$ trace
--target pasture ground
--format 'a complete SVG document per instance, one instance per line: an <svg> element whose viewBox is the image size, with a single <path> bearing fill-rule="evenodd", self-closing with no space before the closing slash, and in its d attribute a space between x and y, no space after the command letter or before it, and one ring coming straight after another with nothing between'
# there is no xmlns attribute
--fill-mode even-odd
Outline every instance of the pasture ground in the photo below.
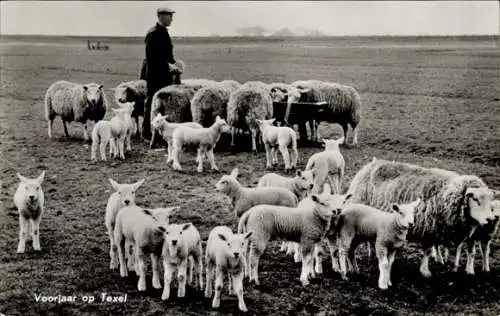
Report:
<svg viewBox="0 0 500 316"><path fill-rule="evenodd" d="M206 240L211 227L226 224L235 229L237 224L227 198L215 192L214 185L220 176L238 167L243 185L253 186L265 172L265 153L215 153L220 172L195 173L193 152L182 155L183 173L175 172L165 164L164 152L149 151L144 143L135 142L127 160L90 163L90 149L83 146L81 126L74 123L69 127L74 139L65 140L60 119L54 123L54 139L49 140L43 113L44 92L52 82L61 79L78 82L102 82L107 89L138 76L144 49L142 43L111 45L110 51L87 51L86 40L41 43L1 40L0 91L1 178L2 182L0 220L0 312L7 315L93 315L97 314L178 315L212 314L211 300L203 298L202 292L188 288L189 299L177 299L175 293L169 302L161 302L161 290L152 290L149 273L147 293L138 293L136 276L121 279L118 272L109 272L108 239L104 225L105 206L111 190L108 178L130 183L146 177L146 183L138 190L136 203L146 206L181 205L184 210L172 218L174 222L193 222ZM418 40L409 41L383 40L306 42L238 42L177 43L174 53L188 64L184 78L234 79L242 82L254 80L290 82L303 79L329 80L352 85L360 92L363 102L363 116L359 133L360 147L342 149L346 162L345 190L356 171L374 156L381 158L477 174L493 188L500 189L500 55L497 44L491 40ZM393 288L383 293L377 289L378 268L361 256L361 274L347 282L331 271L329 259L324 264L325 274L305 289L299 283L300 265L278 251L278 242L273 242L260 262L260 287L245 285L245 299L251 315L325 314L342 315L386 315L456 314L493 315L500 313L500 256L497 242L492 245L492 272L485 274L480 272L480 259L476 264L477 276L468 278L463 270L457 273L450 272L451 260L443 267L432 262L433 279L425 280L418 273L419 251L411 249L397 255L393 270ZM46 212L41 223L41 253L34 253L30 243L24 256L15 253L18 240L18 217L12 198L18 183L16 171L28 177L38 176L45 169ZM96 295L96 303L36 303L34 295ZM220 314L238 314L237 299L223 293ZM127 303L101 303L99 297L104 292L116 295L127 293ZM340 137L341 127L322 123L320 130L323 137ZM304 167L309 156L320 148L300 148L300 168Z"/></svg>

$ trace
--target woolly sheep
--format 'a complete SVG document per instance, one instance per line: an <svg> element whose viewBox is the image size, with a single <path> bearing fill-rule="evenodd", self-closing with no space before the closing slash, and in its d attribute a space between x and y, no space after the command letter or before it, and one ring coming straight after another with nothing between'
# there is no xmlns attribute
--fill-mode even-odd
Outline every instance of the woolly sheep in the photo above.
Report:
<svg viewBox="0 0 500 316"><path fill-rule="evenodd" d="M243 295L243 279L247 263L245 261L245 249L252 232L248 232L244 234L233 234L232 230L226 226L216 226L210 231L207 243L205 259L206 259L206 280L205 297L209 299L212 295L212 286L215 278L215 292L212 304L212 308L218 308L220 304L221 291L223 286L224 276L227 273L230 294L236 293L238 300L238 306L240 311L246 312L247 310Z"/></svg>
<svg viewBox="0 0 500 316"><path fill-rule="evenodd" d="M151 258L153 275L152 284L155 289L161 288L159 268L164 239L165 226L169 224L169 217L180 208L176 206L166 208L144 209L135 205L130 205L124 207L119 210L116 216L114 234L114 238L117 248L120 267L120 273L121 277L128 277L127 267L125 263L125 246L128 244L133 245L134 253L135 272L139 275L138 286L139 291L146 291L146 269L145 262L147 254L150 254Z"/></svg>
<svg viewBox="0 0 500 316"><path fill-rule="evenodd" d="M192 98L197 90L191 86L183 85L169 85L157 91L154 95L152 100L151 113L149 113L151 121L153 120L155 116L159 113L166 116L169 121L174 122L188 122L192 121L192 116L190 106Z"/></svg>
<svg viewBox="0 0 500 316"><path fill-rule="evenodd" d="M336 83L313 80L292 82L292 85L298 88L311 90L304 94L305 101L313 102L326 101L328 105L317 121L312 134L314 140L320 139L318 132L318 126L321 121L340 124L344 132L344 141L347 142L348 136L348 126L350 125L353 131L352 145L357 145L358 141L358 136L357 127L361 119L361 99L359 94L356 89L350 86Z"/></svg>
<svg viewBox="0 0 500 316"><path fill-rule="evenodd" d="M332 217L338 214L343 203L344 198L339 195L333 195L327 198L315 194L310 197L314 204L301 207L291 207L263 204L255 206L250 209L241 216L238 225L238 233L243 233L252 231L251 242L248 261L250 266L250 281L254 281L258 286L258 270L259 260L264 252L268 242L275 239L283 239L289 241L300 243L303 258L302 263L302 271L300 277L303 286L309 285L309 277L313 272L313 249L315 244L321 241L324 235L328 230L331 223Z"/></svg>
<svg viewBox="0 0 500 316"><path fill-rule="evenodd" d="M260 178L258 182L257 187L282 187L287 189L294 193L299 201L303 200L309 193L313 188L316 172L315 170L297 170L294 177L287 177L274 173L268 173L264 175Z"/></svg>
<svg viewBox="0 0 500 316"><path fill-rule="evenodd" d="M461 252L461 248L466 244L467 254L467 261L466 270L467 274L474 275L474 268L475 246L478 242L482 260L482 269L485 273L490 271L489 263L490 249L490 245L497 232L500 219L500 200L493 200L491 203L493 213L495 217L493 220L484 225L477 228L472 235L467 238L467 240L459 244L457 248L455 259L454 272L458 271Z"/></svg>
<svg viewBox="0 0 500 316"><path fill-rule="evenodd" d="M298 200L294 193L286 188L271 186L252 188L242 186L237 179L239 172L238 168L234 168L230 175L223 175L215 185L216 191L226 195L231 199L231 203L234 208L234 212L237 218L238 218L244 213L252 207L256 205L263 204L279 205L293 207L297 206Z"/></svg>
<svg viewBox="0 0 500 316"><path fill-rule="evenodd" d="M173 278L173 274L177 271L178 289L177 296L181 298L185 296L186 280L191 285L193 281L193 270L194 262L196 263L198 272L200 289L203 289L203 254L200 233L192 223L184 223L182 224L170 224L165 227L163 251L162 254L163 258L164 276L164 288L161 299L166 301L170 296L170 286ZM188 264L190 265L189 270L189 274L187 277L188 268Z"/></svg>
<svg viewBox="0 0 500 316"><path fill-rule="evenodd" d="M226 80L219 83L215 83L200 89L194 95L191 102L191 112L193 117L193 121L198 123L205 127L209 127L215 122L215 118L218 116L226 120L227 116L227 102L228 104L230 94L239 87L239 83L230 80Z"/></svg>
<svg viewBox="0 0 500 316"><path fill-rule="evenodd" d="M188 79L183 79L181 83L182 86L184 86L192 88L196 91L204 87L217 83L217 81L212 80L208 79L196 78L190 78Z"/></svg>
<svg viewBox="0 0 500 316"><path fill-rule="evenodd" d="M475 227L485 225L493 216L491 209L492 192L480 178L474 175L462 175L451 171L434 168L426 168L407 163L395 162L374 158L371 162L362 167L354 177L348 190L353 195L352 202L364 204L387 211L392 203L407 203L421 196L423 201L416 210L415 217L415 225L409 230L407 238L409 242L417 242L425 252L420 267L421 274L426 277L432 276L427 263L433 247L441 244L445 246L457 245L473 232ZM466 217L465 213L471 215Z"/></svg>
<svg viewBox="0 0 500 316"><path fill-rule="evenodd" d="M19 231L19 241L17 249L17 253L24 253L25 251L26 240L30 238L29 234L31 233L33 244L33 249L36 251L41 251L39 236L39 228L42 216L44 212L44 204L45 200L42 185L46 171L43 171L36 179L27 178L18 173L16 174L20 181L13 198L15 206L18 209L20 230ZM28 231L31 226L31 232Z"/></svg>
<svg viewBox="0 0 500 316"><path fill-rule="evenodd" d="M327 179L336 193L340 193L342 187L342 183L345 167L345 161L340 151L339 146L345 139L342 137L336 140L330 139L322 139L325 147L324 151L313 154L307 162L305 170L316 170L316 174L314 187L312 191L314 193L318 193Z"/></svg>
<svg viewBox="0 0 500 316"><path fill-rule="evenodd" d="M173 170L182 170L179 160L179 154L183 147L189 145L193 145L198 147L198 152L196 160L198 163L197 172L203 172L203 158L207 156L212 170L219 170L216 165L213 151L222 133L229 133L229 127L225 120L217 116L215 121L210 128L194 128L187 126L180 126L173 131L172 138L172 144Z"/></svg>
<svg viewBox="0 0 500 316"><path fill-rule="evenodd" d="M109 253L110 259L110 269L113 270L118 267L118 257L116 244L114 240L114 232L116 216L118 212L122 207L135 205L135 194L138 188L144 183L145 179L136 182L131 184L125 183L120 184L109 177L109 181L115 191L110 196L107 203L105 215L105 225L107 230L110 243L110 249ZM129 269L132 268L133 258L129 258L130 248L126 246L126 254L129 259L128 262Z"/></svg>
<svg viewBox="0 0 500 316"><path fill-rule="evenodd" d="M236 129L246 130L250 130L252 139L252 151L257 152L256 139L259 129L257 119L271 119L273 116L273 101L268 90L263 89L256 87L250 87L244 83L243 85L233 92L231 94L228 101L227 112L227 121L231 128L231 146L235 145L234 141L236 132Z"/></svg>
<svg viewBox="0 0 500 316"><path fill-rule="evenodd" d="M60 116L62 120L64 128L65 136L69 138L67 124L74 121L84 125L84 140L88 142L89 138L87 127L88 120L98 122L104 118L107 108L106 96L102 85L94 83L85 84L81 84L65 81L57 81L47 89L44 102L45 106L45 118L48 123L48 136L52 139L52 125L56 116Z"/></svg>
<svg viewBox="0 0 500 316"><path fill-rule="evenodd" d="M359 271L354 253L357 247L361 242L370 241L374 242L379 265L379 276L378 285L380 289L386 289L392 285L390 275L396 252L396 250L404 247L406 242L406 237L409 227L413 225L415 209L422 200L418 199L408 204L392 204L393 213L386 212L363 204L355 203L351 203L344 207L337 219L336 228L339 238L339 262L342 278L347 281L346 260L347 255L353 267L354 272L359 273Z"/></svg>
<svg viewBox="0 0 500 316"><path fill-rule="evenodd" d="M266 168L272 168L271 161L273 165L278 165L278 160L276 147L278 147L283 157L285 167L285 171L296 168L298 159L297 140L297 136L295 132L292 128L284 126L276 127L278 126L272 126L276 119L262 120L256 119L261 133L266 153ZM291 147L291 153L290 155L287 148Z"/></svg>
<svg viewBox="0 0 500 316"><path fill-rule="evenodd" d="M139 118L140 116L144 117L144 106L146 101L147 95L147 84L146 80L133 80L131 81L123 82L118 85L114 90L114 94L115 102L118 104L133 102L134 106L134 109L131 115L135 122L135 135L140 136L142 128L139 125Z"/></svg>

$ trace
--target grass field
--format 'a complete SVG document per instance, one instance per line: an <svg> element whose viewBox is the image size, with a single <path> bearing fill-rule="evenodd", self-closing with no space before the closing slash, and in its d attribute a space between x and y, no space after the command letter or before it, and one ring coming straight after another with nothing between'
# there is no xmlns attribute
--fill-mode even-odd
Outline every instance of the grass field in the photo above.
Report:
<svg viewBox="0 0 500 316"><path fill-rule="evenodd" d="M105 206L112 188L107 179L130 183L146 177L146 182L138 192L136 202L144 206L181 205L184 210L172 218L174 222L193 221L205 240L211 228L220 224L236 228L237 223L227 198L215 192L214 184L223 174L238 166L243 185L254 186L265 171L265 153L215 153L221 173L209 172L196 175L193 152L181 157L185 172L179 173L165 165L164 152L148 151L145 144L135 142L127 160L90 163L90 148L83 147L81 126L73 123L69 129L75 139L65 140L60 119L54 122L54 139L49 140L43 114L43 96L49 85L59 79L80 82L100 82L108 89L124 81L137 78L144 51L142 43L112 44L110 51L87 51L86 40L31 42L0 40L1 177L2 183L0 221L0 312L9 315L93 315L98 314L179 315L212 314L211 299L205 299L199 291L188 289L189 299L177 299L174 294L171 302L161 302L161 290L152 290L149 273L147 293L138 293L136 276L121 279L118 272L109 272L108 239L104 225ZM253 80L289 82L304 79L328 80L353 85L361 94L364 110L359 132L360 147L341 149L346 161L345 189L356 171L374 156L382 158L476 174L484 179L489 186L500 190L500 54L497 40L488 39L463 40L442 38L414 40L339 40L275 42L189 42L175 44L175 54L187 63L185 78L235 79L241 82ZM492 246L492 272L468 278L463 270L457 273L450 272L451 261L444 267L432 263L433 279L425 280L418 273L419 251L409 250L397 255L393 271L393 288L383 293L377 289L378 270L375 263L361 258L361 275L347 282L331 271L329 260L324 263L325 274L305 289L299 283L300 265L279 252L276 242L271 244L261 261L260 272L261 286L245 286L245 298L250 314L271 315L327 314L385 315L456 314L495 315L500 312L500 256L498 243ZM29 177L37 176L46 169L45 183L46 211L41 224L41 253L34 253L30 243L24 255L15 254L18 238L18 216L12 200L18 182L16 172ZM95 295L95 303L37 303L34 295ZM238 312L236 299L223 292L220 314L233 314ZM127 295L127 303L100 303L102 292ZM341 127L322 123L319 130L324 138L341 136ZM300 148L300 168L304 167L308 157L320 148Z"/></svg>

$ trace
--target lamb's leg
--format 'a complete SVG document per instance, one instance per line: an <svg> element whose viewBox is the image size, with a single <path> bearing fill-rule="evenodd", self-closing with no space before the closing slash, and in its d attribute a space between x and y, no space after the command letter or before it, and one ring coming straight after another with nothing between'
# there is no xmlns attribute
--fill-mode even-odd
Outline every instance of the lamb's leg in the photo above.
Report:
<svg viewBox="0 0 500 316"><path fill-rule="evenodd" d="M283 157L284 162L285 166L285 171L287 171L291 169L290 162L290 156L288 150L288 148L283 146L280 146L279 149Z"/></svg>
<svg viewBox="0 0 500 316"><path fill-rule="evenodd" d="M132 150L131 145L131 131L128 131L127 134L126 138L127 142L127 151L131 151Z"/></svg>
<svg viewBox="0 0 500 316"><path fill-rule="evenodd" d="M431 255L432 247L428 247L424 249L424 253L421 262L420 267L420 271L421 275L427 278L432 276L430 275L432 275L429 269L429 265L428 267L429 261L429 256Z"/></svg>
<svg viewBox="0 0 500 316"><path fill-rule="evenodd" d="M294 262L297 263L302 261L303 260L302 253L301 245L298 243L293 243L294 249Z"/></svg>
<svg viewBox="0 0 500 316"><path fill-rule="evenodd" d="M296 142L295 141L292 145L291 154L291 168L297 168L298 158L298 151Z"/></svg>
<svg viewBox="0 0 500 316"><path fill-rule="evenodd" d="M271 163L273 167L276 167L278 164L277 151L275 147L274 146L270 146Z"/></svg>
<svg viewBox="0 0 500 316"><path fill-rule="evenodd" d="M107 142L103 140L101 140L100 147L99 145L100 151L101 159L105 161L106 159L106 152ZM94 159L96 160L95 156L95 152L94 145L92 151L93 151Z"/></svg>
<svg viewBox="0 0 500 316"><path fill-rule="evenodd" d="M108 235L110 243L110 249L109 253L110 259L110 269L113 270L117 268L118 264L118 256L115 241L114 242L113 230L114 229L110 228L108 230Z"/></svg>
<svg viewBox="0 0 500 316"><path fill-rule="evenodd" d="M257 152L256 141L257 133L257 129L251 127L250 129L251 133L252 141L252 150L255 154Z"/></svg>
<svg viewBox="0 0 500 316"><path fill-rule="evenodd" d="M287 243L288 242L284 241L281 243L280 252L285 252L287 249Z"/></svg>
<svg viewBox="0 0 500 316"><path fill-rule="evenodd" d="M356 248L352 246L351 247L348 252L348 259L350 263L351 267L351 271L357 274L359 274L359 267L358 267L356 258L355 253Z"/></svg>
<svg viewBox="0 0 500 316"><path fill-rule="evenodd" d="M329 238L327 238L327 243L329 248L332 265L332 270L335 272L340 272L340 269L338 257L335 254L337 253L338 256L338 251L336 251L334 241Z"/></svg>
<svg viewBox="0 0 500 316"><path fill-rule="evenodd" d="M482 261L482 270L485 272L489 272L490 270L489 259L490 255L490 251L491 239L487 240L483 240L479 243L480 251L481 249Z"/></svg>
<svg viewBox="0 0 500 316"><path fill-rule="evenodd" d="M312 262L312 251L313 246L307 243L301 243L302 252L302 269L300 277L300 280L303 286L305 286L309 285L309 277L312 271L313 271Z"/></svg>
<svg viewBox="0 0 500 316"><path fill-rule="evenodd" d="M17 253L24 253L25 251L26 239L28 234L29 226L29 220L21 215L19 217L19 224L20 228L19 233L19 241L17 251Z"/></svg>
<svg viewBox="0 0 500 316"><path fill-rule="evenodd" d="M49 119L48 122L48 134L49 138L52 138L52 131L53 119Z"/></svg>
<svg viewBox="0 0 500 316"><path fill-rule="evenodd" d="M123 136L119 138L119 144L118 142L119 147L119 151L120 157L123 161L125 158L125 154L124 156L125 150L125 139Z"/></svg>
<svg viewBox="0 0 500 316"><path fill-rule="evenodd" d="M457 272L459 268L460 263L461 251L462 248L464 244L462 241L457 247L454 264L453 271L453 272Z"/></svg>
<svg viewBox="0 0 500 316"><path fill-rule="evenodd" d="M212 284L214 276L215 268L215 263L207 258L206 259L206 277L205 292L204 294L206 299L212 296Z"/></svg>
<svg viewBox="0 0 500 316"><path fill-rule="evenodd" d="M168 263L164 260L163 262L164 272L164 286L161 298L162 300L166 300L169 299L170 295L170 290L171 284L173 277L172 277L175 270L175 267Z"/></svg>
<svg viewBox="0 0 500 316"><path fill-rule="evenodd" d="M314 272L318 274L322 274L323 272L322 262L323 260L323 253L321 245L318 243L319 244L315 244L314 249Z"/></svg>
<svg viewBox="0 0 500 316"><path fill-rule="evenodd" d="M234 143L236 133L236 129L235 127L231 127L231 146L235 146L235 141Z"/></svg>
<svg viewBox="0 0 500 316"><path fill-rule="evenodd" d="M197 150L197 159L198 163L197 172L203 172L203 167L204 149L201 147L200 146Z"/></svg>
<svg viewBox="0 0 500 316"><path fill-rule="evenodd" d="M206 152L207 155L211 165L211 169L217 171L219 170L215 162L214 151L213 153L213 148L212 148Z"/></svg>
<svg viewBox="0 0 500 316"><path fill-rule="evenodd" d="M194 273L194 258L191 256L190 256L186 259L188 260L187 267L187 285L191 286L193 285Z"/></svg>
<svg viewBox="0 0 500 316"><path fill-rule="evenodd" d="M160 256L159 254L151 253L150 258L151 256L152 268L152 275L153 273L152 280L152 284L155 289L159 289L161 288L160 277L160 271L159 267L161 263L160 262Z"/></svg>
<svg viewBox="0 0 500 316"><path fill-rule="evenodd" d="M39 226L41 221L41 217L36 218L38 219L30 219L31 227L32 238L33 242L33 247L35 251L41 251L41 249L39 237Z"/></svg>
<svg viewBox="0 0 500 316"><path fill-rule="evenodd" d="M223 284L224 274L222 270L219 266L216 266L215 279L215 292L214 297L212 303L212 308L219 308L220 304L220 300Z"/></svg>
<svg viewBox="0 0 500 316"><path fill-rule="evenodd" d="M138 291L145 291L146 289L146 268L145 261L146 257L142 249L141 250L139 246L137 246L135 250L136 254L136 260L138 261L139 273L138 287Z"/></svg>
<svg viewBox="0 0 500 316"><path fill-rule="evenodd" d="M177 276L178 286L177 297L181 298L185 297L186 281L187 267L188 260L184 259L180 264L178 268L178 272Z"/></svg>
<svg viewBox="0 0 500 316"><path fill-rule="evenodd" d="M470 275L474 275L474 269L475 251L476 253L475 245L475 241L471 241L470 239L467 243L467 247L466 250L467 250L466 254L467 256L466 273Z"/></svg>
<svg viewBox="0 0 500 316"><path fill-rule="evenodd" d="M444 265L445 263L444 259L442 255L442 246L440 245L437 246L436 257L436 261L441 264Z"/></svg>
<svg viewBox="0 0 500 316"><path fill-rule="evenodd" d="M64 129L64 131L66 138L69 138L70 137L69 134L67 126L67 122L64 120L62 120Z"/></svg>
<svg viewBox="0 0 500 316"><path fill-rule="evenodd" d="M352 145L358 145L358 131L357 126L350 126L352 127L352 131L353 135Z"/></svg>
<svg viewBox="0 0 500 316"><path fill-rule="evenodd" d="M266 168L271 168L272 166L273 161L272 160L272 150L268 143L266 143L264 144L266 155Z"/></svg>
<svg viewBox="0 0 500 316"><path fill-rule="evenodd" d="M238 306L240 311L245 312L248 310L244 301L243 290L243 273L241 270L240 273L232 275L232 281L234 290L236 293L238 300Z"/></svg>
<svg viewBox="0 0 500 316"><path fill-rule="evenodd" d="M348 131L348 126L349 125L346 124L342 125L343 131L343 133L344 139L342 144L345 145L347 143Z"/></svg>
<svg viewBox="0 0 500 316"><path fill-rule="evenodd" d="M120 276L122 277L126 277L128 276L128 272L126 263L125 258L125 240L120 237L121 238L116 238L117 236L115 235L115 242L117 246L118 255L120 267Z"/></svg>
<svg viewBox="0 0 500 316"><path fill-rule="evenodd" d="M265 243L264 245L253 245L250 249L250 266L251 270L250 277L250 281L252 281L253 280L256 285L260 284L258 276L258 269L259 261L260 257L264 251L265 247Z"/></svg>
<svg viewBox="0 0 500 316"><path fill-rule="evenodd" d="M233 290L232 277L231 273L228 270L227 272L227 276L228 280L227 284L228 290L228 295L231 296L235 294Z"/></svg>
<svg viewBox="0 0 500 316"><path fill-rule="evenodd" d="M138 265L135 264L135 260L133 251L132 244L131 242L127 240L125 243L125 254L127 262L127 265L128 271L135 271L138 276L139 274L139 269Z"/></svg>
<svg viewBox="0 0 500 316"><path fill-rule="evenodd" d="M198 254L197 254L195 262L197 261L198 265L198 273L200 290L203 290L204 283L203 280L203 251L201 242L200 242L197 250Z"/></svg>
<svg viewBox="0 0 500 316"><path fill-rule="evenodd" d="M388 272L386 276L387 280L387 284L388 286L392 286L391 278L392 268L394 262L396 251L394 250L389 254L388 259L389 263Z"/></svg>
<svg viewBox="0 0 500 316"><path fill-rule="evenodd" d="M343 280L347 280L347 272L346 261L348 252L351 246L353 237L352 237L345 233L341 232L341 236L338 241L338 242L339 263L341 276Z"/></svg>
<svg viewBox="0 0 500 316"><path fill-rule="evenodd" d="M286 244L286 255L291 255L295 253L295 243L293 242L285 242Z"/></svg>
<svg viewBox="0 0 500 316"><path fill-rule="evenodd" d="M176 148L178 147L174 145L173 150L172 148L173 164L172 166L174 170L182 170L182 168L179 162L179 154L180 148Z"/></svg>
<svg viewBox="0 0 500 316"><path fill-rule="evenodd" d="M87 121L83 124L84 126L84 141L87 142L88 142L89 138L88 127L88 121Z"/></svg>
<svg viewBox="0 0 500 316"><path fill-rule="evenodd" d="M380 289L384 289L384 290L388 288L388 278L387 276L389 268L388 251L386 247L379 245L381 244L376 243L375 247L376 253L378 260L379 272L379 276L378 285Z"/></svg>

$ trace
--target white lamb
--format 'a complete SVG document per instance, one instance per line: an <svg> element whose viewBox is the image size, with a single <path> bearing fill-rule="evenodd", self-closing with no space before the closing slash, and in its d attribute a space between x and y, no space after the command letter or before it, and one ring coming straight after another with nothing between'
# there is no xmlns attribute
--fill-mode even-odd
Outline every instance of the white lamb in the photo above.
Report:
<svg viewBox="0 0 500 316"><path fill-rule="evenodd" d="M345 161L338 146L344 142L344 136L336 140L328 139L323 139L325 148L324 151L313 154L308 161L305 170L310 170L315 169L316 171L315 184L312 192L318 194L327 179L335 193L340 193L341 191L342 180L344 175Z"/></svg>
<svg viewBox="0 0 500 316"><path fill-rule="evenodd" d="M197 160L198 163L197 172L203 172L203 158L207 156L212 169L213 170L219 170L216 165L213 151L222 133L228 133L230 130L229 126L224 119L222 119L217 115L216 120L212 126L207 128L194 128L187 126L180 126L173 131L172 138L172 142L173 170L183 170L179 162L179 154L183 147L187 145L193 145L198 147Z"/></svg>
<svg viewBox="0 0 500 316"><path fill-rule="evenodd" d="M315 170L306 170L308 171L297 170L294 177L287 177L280 175L276 173L268 173L264 175L260 178L258 182L257 187L282 187L287 189L294 193L299 201L303 199L309 194L313 187L315 178L316 172Z"/></svg>
<svg viewBox="0 0 500 316"><path fill-rule="evenodd" d="M200 289L203 290L203 254L200 233L192 223L186 223L182 224L171 224L166 226L164 234L164 242L162 256L163 256L164 278L164 288L161 299L166 301L170 296L170 286L173 278L173 274L177 271L177 275L178 287L177 296L181 298L185 296L186 281L189 281L190 286L193 282L193 272L194 264L196 261L199 278ZM188 276L188 264L190 265Z"/></svg>
<svg viewBox="0 0 500 316"><path fill-rule="evenodd" d="M166 116L162 116L159 112L154 118L151 123L151 127L153 131L151 140L150 144L150 148L152 148L154 143L154 136L156 131L167 143L167 152L168 150L167 159L167 164L173 161L172 150L173 145L173 141L172 136L173 136L173 132L177 127L182 126L187 126L193 128L202 128L202 125L195 122L174 123L167 121Z"/></svg>
<svg viewBox="0 0 500 316"><path fill-rule="evenodd" d="M252 232L241 234L233 234L232 230L226 226L217 226L211 230L208 239L206 249L206 280L205 297L209 299L212 295L212 287L215 273L215 294L212 303L212 308L218 308L220 304L221 291L223 287L224 275L227 274L230 294L236 293L238 300L238 306L240 311L246 312L247 310L243 295L243 281L246 264L245 259L245 249Z"/></svg>
<svg viewBox="0 0 500 316"><path fill-rule="evenodd" d="M125 246L128 244L133 245L134 251L135 272L139 275L138 286L139 291L146 291L146 269L145 262L147 253L151 256L153 276L152 281L153 287L157 289L161 288L159 268L163 245L165 228L169 223L169 217L180 207L174 207L151 209L144 209L135 205L132 205L121 208L116 215L114 235L114 239L117 246L120 268L120 273L121 277L127 277L128 273L125 261Z"/></svg>
<svg viewBox="0 0 500 316"><path fill-rule="evenodd" d="M116 216L118 212L122 207L135 205L135 194L137 189L144 183L145 179L139 181L132 184L122 183L121 185L109 177L109 181L115 191L110 196L107 203L105 217L105 224L110 242L110 269L115 270L118 266L118 260L117 247L114 238L114 232ZM128 261L129 270L133 269L133 257L130 256L130 247L126 246L126 253Z"/></svg>
<svg viewBox="0 0 500 316"><path fill-rule="evenodd" d="M342 279L347 280L346 261L346 255L352 265L353 272L360 273L356 262L355 253L356 247L361 243L368 241L374 242L376 254L379 262L379 269L380 273L378 283L379 289L386 289L392 285L390 275L396 252L396 250L404 247L406 243L406 236L409 228L414 222L414 216L415 210L420 203L420 198L408 204L392 204L393 213L389 213L367 205L356 203L349 203L343 209L337 220L335 231L338 233L339 261Z"/></svg>
<svg viewBox="0 0 500 316"><path fill-rule="evenodd" d="M294 193L288 189L281 187L272 186L251 188L242 186L237 179L239 172L238 168L234 168L230 175L223 175L215 185L215 190L226 195L230 198L236 217L240 217L244 213L252 207L256 205L263 204L279 205L293 207L297 206L298 200Z"/></svg>
<svg viewBox="0 0 500 316"><path fill-rule="evenodd" d="M146 80L140 80L134 80L123 82L113 89L115 102L118 104L133 102L134 106L134 109L131 115L135 122L134 132L139 138L142 130L142 125L139 124L139 118L140 116L144 117L144 107L147 97L147 84Z"/></svg>
<svg viewBox="0 0 500 316"><path fill-rule="evenodd" d="M300 207L288 207L264 204L255 206L250 209L241 216L238 226L238 233L253 232L251 239L251 243L249 255L250 271L250 281L254 281L258 286L258 270L259 260L264 252L269 241L276 239L283 239L289 241L300 243L303 258L302 263L302 271L300 277L303 286L309 285L309 276L314 273L313 264L313 249L315 245L321 241L325 234L329 229L332 218L338 214L344 201L344 197L340 195L332 195L327 198L324 196L314 194L310 197L313 203Z"/></svg>
<svg viewBox="0 0 500 316"><path fill-rule="evenodd" d="M258 122L260 132L261 132L266 153L266 168L271 168L273 164L275 167L278 163L277 150L276 152L277 147L283 156L286 171L296 167L298 158L297 141L297 136L295 132L292 128L285 126L273 126L275 118L267 120L261 120L257 119L257 124ZM291 153L290 155L287 148L291 147Z"/></svg>
<svg viewBox="0 0 500 316"><path fill-rule="evenodd" d="M41 175L35 179L27 178L18 173L16 174L20 181L17 189L14 195L14 203L18 209L20 230L19 233L19 241L17 251L17 253L24 253L26 241L29 236L29 229L31 225L31 235L33 243L33 247L35 251L41 251L39 236L39 228L43 212L44 212L44 193L42 187L42 183L44 179L45 171L42 171Z"/></svg>
<svg viewBox="0 0 500 316"><path fill-rule="evenodd" d="M95 124L92 132L91 161L97 161L97 149L99 146L100 155L102 160L107 160L106 155L106 148L109 144L110 150L110 155L114 155L117 151L116 145L112 136L112 126L110 121L101 120Z"/></svg>

